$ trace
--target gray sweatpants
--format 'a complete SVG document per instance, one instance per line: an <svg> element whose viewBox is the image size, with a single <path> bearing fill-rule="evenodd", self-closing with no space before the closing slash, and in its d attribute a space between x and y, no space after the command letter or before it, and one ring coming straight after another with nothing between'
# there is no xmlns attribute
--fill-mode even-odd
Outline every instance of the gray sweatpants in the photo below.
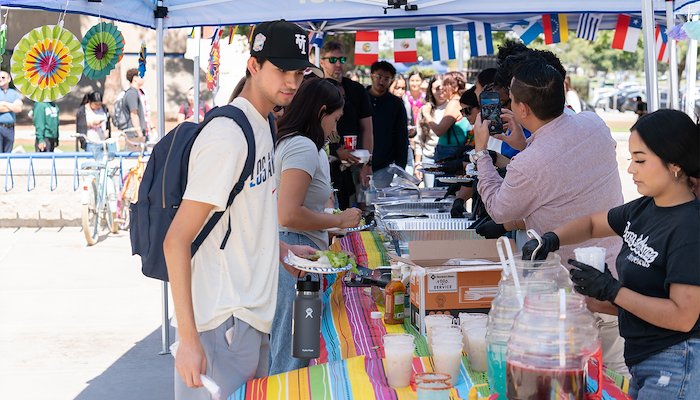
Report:
<svg viewBox="0 0 700 400"><path fill-rule="evenodd" d="M218 327L212 330L199 333L200 340L204 349L207 361L206 374L221 388L221 399L226 399L237 389L251 379L267 376L269 365L269 335L253 328L247 323L232 316ZM211 400L211 395L204 387L195 389L188 388L175 369L174 390L176 400Z"/></svg>

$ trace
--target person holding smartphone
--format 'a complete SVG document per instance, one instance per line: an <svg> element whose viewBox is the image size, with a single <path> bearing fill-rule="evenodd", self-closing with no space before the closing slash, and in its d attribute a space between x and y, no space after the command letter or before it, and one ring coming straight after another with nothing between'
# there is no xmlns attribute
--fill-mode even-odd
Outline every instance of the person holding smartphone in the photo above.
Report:
<svg viewBox="0 0 700 400"><path fill-rule="evenodd" d="M479 172L477 188L489 216L498 224L510 224L515 222L541 233L550 231L572 219L621 205L623 199L615 149L616 143L604 121L594 113L587 112L571 115L564 113L565 95L562 75L537 55L532 55L518 65L511 82L509 94L515 122L533 133L527 148L510 161L504 179L499 175L486 149L489 137L489 121L482 121L481 116L477 118L475 129L475 153L472 157ZM601 332L604 363L619 373L627 374L622 353L624 345L619 335L617 320L614 316L598 315L598 326ZM607 249L608 262L612 263L621 246L621 239L611 237L588 240L582 246L601 246ZM563 246L558 253L565 260L573 257L573 246ZM593 304L590 311L601 311ZM585 143L580 139L586 137Z"/></svg>

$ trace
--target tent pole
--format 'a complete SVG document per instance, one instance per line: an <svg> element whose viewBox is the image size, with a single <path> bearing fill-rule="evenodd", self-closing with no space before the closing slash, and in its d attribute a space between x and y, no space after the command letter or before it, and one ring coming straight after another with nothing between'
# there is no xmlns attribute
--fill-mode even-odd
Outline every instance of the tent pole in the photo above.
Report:
<svg viewBox="0 0 700 400"><path fill-rule="evenodd" d="M156 15L156 37L157 47L156 51L157 61L157 82L158 114L158 133L159 137L155 140L159 140L164 133L165 129L164 116L165 109L164 105L165 101L164 82L164 75L165 71L164 62L164 49L163 45L164 33L163 21L164 15L160 16L157 10ZM160 354L169 354L170 338L168 315L168 282L164 281L162 284L162 324L161 328L162 340L162 348ZM157 5L159 9L163 6L163 0L158 0Z"/></svg>
<svg viewBox="0 0 700 400"><path fill-rule="evenodd" d="M465 36L464 38L465 32L463 31L459 31L458 34L459 35L458 42L459 49L458 50L457 59L458 57L457 64L457 70L462 73L464 72L464 54L465 40Z"/></svg>
<svg viewBox="0 0 700 400"><path fill-rule="evenodd" d="M655 28L653 2L646 0L641 0L642 20L642 28L644 51L645 77L646 83L646 88L647 106L648 112L657 111L659 102L657 76L657 70L655 44Z"/></svg>
<svg viewBox="0 0 700 400"><path fill-rule="evenodd" d="M667 108L675 109L679 109L679 92L678 71L677 42L673 39L669 38L667 43L669 54L669 92L667 98ZM674 0L666 0L666 24L669 29L675 25Z"/></svg>
<svg viewBox="0 0 700 400"><path fill-rule="evenodd" d="M697 117L694 115L695 97L695 90L697 69L698 47L698 40L689 40L688 51L686 61L686 81L685 104L685 112L694 119ZM700 16L696 15L690 20L697 21Z"/></svg>
<svg viewBox="0 0 700 400"><path fill-rule="evenodd" d="M197 52L194 58L193 75L194 80L193 84L194 92L194 110L197 110L194 114L194 122L199 124L200 94L200 66L201 44L201 27L195 27L196 49Z"/></svg>

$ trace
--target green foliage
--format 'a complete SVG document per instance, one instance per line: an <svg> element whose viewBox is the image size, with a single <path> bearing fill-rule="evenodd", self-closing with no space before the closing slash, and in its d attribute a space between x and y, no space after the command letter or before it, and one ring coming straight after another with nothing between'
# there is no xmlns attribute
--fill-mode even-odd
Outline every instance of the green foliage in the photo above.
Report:
<svg viewBox="0 0 700 400"><path fill-rule="evenodd" d="M589 91L590 81L587 77L583 76L574 75L570 75L571 83L574 90L578 93L579 97L583 100L588 100L588 95Z"/></svg>

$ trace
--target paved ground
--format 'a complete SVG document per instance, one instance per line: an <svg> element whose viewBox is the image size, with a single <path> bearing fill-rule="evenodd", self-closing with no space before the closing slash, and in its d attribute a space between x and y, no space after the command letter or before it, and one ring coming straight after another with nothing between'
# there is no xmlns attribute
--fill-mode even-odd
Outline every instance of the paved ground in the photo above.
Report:
<svg viewBox="0 0 700 400"><path fill-rule="evenodd" d="M172 398L172 356L160 355L161 285L156 281L142 277L137 259L131 256L127 234L110 235L93 247L87 247L80 228L24 228L20 229L0 229L0 350L0 399L55 400L73 399L90 400L164 400Z"/></svg>

